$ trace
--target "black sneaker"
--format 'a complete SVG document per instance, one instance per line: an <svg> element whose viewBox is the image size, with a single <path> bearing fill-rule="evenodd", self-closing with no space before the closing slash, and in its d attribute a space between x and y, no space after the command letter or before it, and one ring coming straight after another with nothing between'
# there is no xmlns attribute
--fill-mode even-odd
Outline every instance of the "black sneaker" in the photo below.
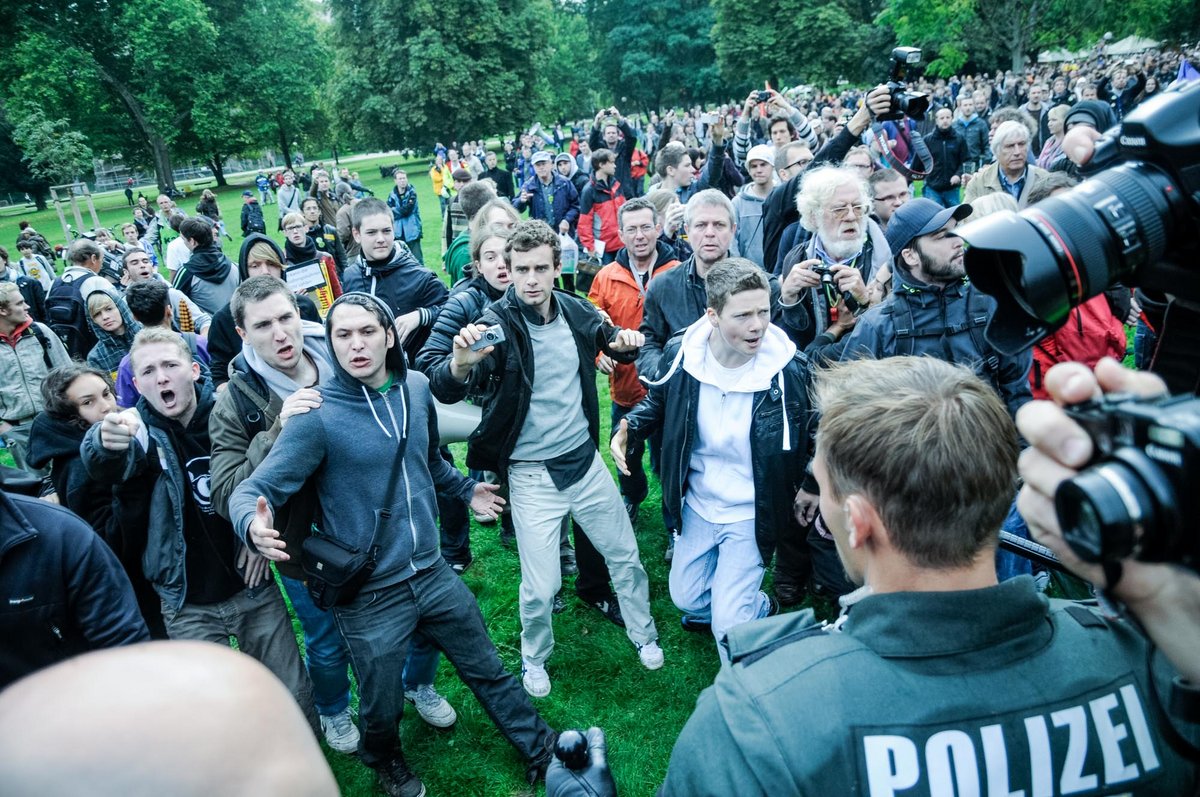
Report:
<svg viewBox="0 0 1200 797"><path fill-rule="evenodd" d="M462 575L471 565L474 559L469 559L465 562L450 562L449 565L452 570L457 574Z"/></svg>
<svg viewBox="0 0 1200 797"><path fill-rule="evenodd" d="M782 607L791 607L799 605L803 602L806 592L806 586L787 583L782 583L776 582L773 589L774 597Z"/></svg>
<svg viewBox="0 0 1200 797"><path fill-rule="evenodd" d="M606 619L619 627L625 628L626 626L618 603L614 598L593 601L583 600L587 605L598 610Z"/></svg>
<svg viewBox="0 0 1200 797"><path fill-rule="evenodd" d="M779 600L769 594L765 594L768 600L768 611L766 616L769 617L774 616L779 614L781 610L781 605Z"/></svg>
<svg viewBox="0 0 1200 797"><path fill-rule="evenodd" d="M512 528L502 527L500 533L500 544L506 549L510 549L516 546L516 537L515 532Z"/></svg>
<svg viewBox="0 0 1200 797"><path fill-rule="evenodd" d="M640 504L625 500L624 503L625 510L629 518L631 525L636 529L639 512Z"/></svg>
<svg viewBox="0 0 1200 797"><path fill-rule="evenodd" d="M531 787L545 778L546 772L554 756L553 750L555 749L558 733L552 731L552 737L549 742L549 746L541 751L538 756L530 760L526 768L526 780Z"/></svg>
<svg viewBox="0 0 1200 797"><path fill-rule="evenodd" d="M689 615L683 615L681 618L681 625L684 630L689 632L711 634L711 622L697 616Z"/></svg>
<svg viewBox="0 0 1200 797"><path fill-rule="evenodd" d="M380 785L385 793L391 797L424 797L426 790L423 784L417 776L408 769L402 756L397 756L384 766L376 770Z"/></svg>
<svg viewBox="0 0 1200 797"><path fill-rule="evenodd" d="M555 614L560 614L566 610L566 603L563 597L562 589L560 589L553 598L552 613Z"/></svg>

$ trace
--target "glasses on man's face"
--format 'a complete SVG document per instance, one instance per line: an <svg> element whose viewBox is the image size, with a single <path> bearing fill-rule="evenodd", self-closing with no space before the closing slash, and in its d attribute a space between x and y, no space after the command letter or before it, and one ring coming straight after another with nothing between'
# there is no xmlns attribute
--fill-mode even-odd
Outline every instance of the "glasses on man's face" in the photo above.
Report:
<svg viewBox="0 0 1200 797"><path fill-rule="evenodd" d="M789 170L800 168L801 169L805 168L813 162L813 158L806 159L802 158L785 167Z"/></svg>
<svg viewBox="0 0 1200 797"><path fill-rule="evenodd" d="M293 224L285 227L283 231L288 232L301 231L307 228L303 225L297 225Z"/></svg>
<svg viewBox="0 0 1200 797"><path fill-rule="evenodd" d="M861 204L842 205L829 208L828 212L836 218L848 218L852 215L857 218L864 216L868 209L866 205Z"/></svg>
<svg viewBox="0 0 1200 797"><path fill-rule="evenodd" d="M644 225L633 227L624 227L623 232L628 236L633 236L639 234L646 236L650 236L653 235L655 229L654 225Z"/></svg>

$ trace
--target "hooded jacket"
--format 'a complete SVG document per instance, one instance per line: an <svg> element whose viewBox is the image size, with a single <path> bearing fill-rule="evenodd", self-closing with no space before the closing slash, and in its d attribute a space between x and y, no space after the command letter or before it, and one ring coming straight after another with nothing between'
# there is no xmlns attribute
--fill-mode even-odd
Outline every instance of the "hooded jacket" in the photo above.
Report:
<svg viewBox="0 0 1200 797"><path fill-rule="evenodd" d="M220 385L228 382L230 362L241 352L243 343L237 332L229 302L227 302L215 313L207 334L207 349L210 359L209 367L215 384ZM263 234L251 233L244 241L240 249L238 267L239 283L249 278L248 267L249 251L256 243L264 242L271 246L282 263L286 263L285 254L276 242ZM302 320L320 324L322 319L316 303L307 294L298 294L296 298ZM313 252L317 251L314 243Z"/></svg>
<svg viewBox="0 0 1200 797"><path fill-rule="evenodd" d="M113 553L87 525L67 509L25 496L0 493L0 579L6 599L0 605L0 690L26 675L87 651L147 641L150 635L139 611L130 583Z"/></svg>
<svg viewBox="0 0 1200 797"><path fill-rule="evenodd" d="M318 409L292 417L276 439L264 461L233 492L228 508L239 538L245 539L255 514L257 497L264 496L271 507L279 507L293 497L314 473L325 535L363 551L371 545L374 513L382 507L388 473L392 469L400 439L408 437L391 512L374 541L380 547L376 569L362 589L377 590L400 583L435 564L440 557L435 492L470 502L476 483L441 459L436 415L426 376L408 369L402 349L394 344L387 352L385 363L393 378L385 393L368 387L348 373L334 357L334 379L320 387L323 403ZM391 326L394 318L384 302L372 297ZM353 445L347 445L348 434L353 436ZM300 551L290 550L294 560Z"/></svg>
<svg viewBox="0 0 1200 797"><path fill-rule="evenodd" d="M16 425L30 421L44 408L39 386L51 368L67 364L71 358L59 337L47 327L31 320L7 339L0 338L0 419Z"/></svg>
<svg viewBox="0 0 1200 797"><path fill-rule="evenodd" d="M440 364L452 356L453 339L463 327L479 318L488 305L504 296L504 291L492 287L483 276L479 275L456 285L439 314L427 341L418 354L415 363L416 369L428 374ZM471 393L467 398L473 403L481 404L488 398L490 385L477 392Z"/></svg>
<svg viewBox="0 0 1200 797"><path fill-rule="evenodd" d="M589 136L589 144L592 151L602 148L607 148L615 152L616 162L616 170L615 179L622 187L623 194L627 199L632 198L636 195L634 181L631 175L633 153L637 146L637 133L623 117L616 125L622 134L615 146L609 147L603 137L603 130L593 124Z"/></svg>
<svg viewBox="0 0 1200 797"><path fill-rule="evenodd" d="M627 249L622 248L617 252L615 261L603 267L595 276L588 295L589 300L599 308L608 313L615 325L636 330L642 322L647 292L651 283L679 264L672 247L660 240L656 242L656 260L643 287L633 273ZM639 381L636 365L618 363L610 375L611 398L614 403L626 408L634 406L646 395L646 389Z"/></svg>
<svg viewBox="0 0 1200 797"><path fill-rule="evenodd" d="M582 191L578 232L579 240L585 250L594 251L596 238L603 240L606 252L615 252L623 247L619 232L618 212L626 200L621 191L621 183L614 178L605 183L601 183L592 178Z"/></svg>
<svg viewBox="0 0 1200 797"><path fill-rule="evenodd" d="M429 332L448 296L447 288L432 271L419 263L408 248L402 244L395 244L389 260L381 263L369 261L361 253L344 272L343 288L347 293L356 291L368 293L382 300L392 314L398 317L414 311L420 311L419 325L404 344L403 349L410 361L414 361Z"/></svg>
<svg viewBox="0 0 1200 797"><path fill-rule="evenodd" d="M477 323L502 327L506 338L492 353L472 369L466 382L459 382L451 373L448 357L429 373L433 395L442 403L453 403L482 391L491 397L483 406L481 421L470 437L467 458L467 467L506 474L509 459L526 420L534 384L534 356L523 304L511 286L502 298L488 306ZM587 420L590 440L599 445L599 403L595 384L597 355L602 351L619 363L633 363L637 352L615 352L608 347L621 329L606 322L589 302L569 293L554 289L553 298L571 331L578 349L584 415Z"/></svg>
<svg viewBox="0 0 1200 797"><path fill-rule="evenodd" d="M282 429L279 416L285 396L273 390L264 376L249 363L244 351L232 360L227 389L218 396L209 423L212 449L210 486L214 505L222 516L229 518L229 501L236 487L254 472L270 452ZM275 523L291 553L298 552L319 511L316 490L307 485L275 510ZM317 323L302 322L303 348L322 369L321 362L330 360L324 327ZM302 580L304 575L296 555L288 561L276 563L280 572L289 577ZM246 539L246 545L252 547L250 540Z"/></svg>
<svg viewBox="0 0 1200 797"><path fill-rule="evenodd" d="M178 611L187 600L186 552L187 496L192 489L186 467L173 440L178 435L207 435L214 394L211 381L195 382L197 406L188 426L184 428L178 422L158 415L143 396L138 399L137 410L143 421L142 434L124 451L110 451L102 445L100 437L101 425L96 423L86 434L81 449L82 460L90 477L100 483L116 485L116 511L123 527L146 529L146 544L141 558L143 571L165 605Z"/></svg>
<svg viewBox="0 0 1200 797"><path fill-rule="evenodd" d="M232 263L215 243L194 249L188 259L178 271L173 286L194 301L206 312L212 314L229 303L230 298L240 281L238 272L234 269Z"/></svg>
<svg viewBox="0 0 1200 797"><path fill-rule="evenodd" d="M736 232L731 253L746 258L768 271L772 269L763 262L763 232L764 214L767 198L761 198L752 191L753 183L743 187L732 200L736 219Z"/></svg>
<svg viewBox="0 0 1200 797"><path fill-rule="evenodd" d="M398 187L394 186L388 196L386 202L392 214L395 238L406 242L419 240L422 236L422 226L415 187L410 184L401 196Z"/></svg>
<svg viewBox="0 0 1200 797"><path fill-rule="evenodd" d="M872 307L862 315L845 339L840 358L844 361L864 357L879 359L910 353L917 356L928 356L969 367L995 388L1011 414L1031 399L1029 376L1033 354L1028 351L1012 356L999 353L988 344L982 334L982 326L996 311L996 300L979 292L966 278L947 285L931 285L918 281L899 257L894 262L892 295L885 301ZM896 306L903 301L911 310L913 335L907 337L912 347L898 341L897 328L908 326L905 312Z"/></svg>
<svg viewBox="0 0 1200 797"><path fill-rule="evenodd" d="M78 422L56 418L43 411L35 419L31 428L28 461L33 468L51 467L50 477L61 505L71 510L82 518L116 551L120 551L120 543L113 538L117 530L114 523L113 496L110 486L99 484L89 478L80 456L80 448L88 427Z"/></svg>
<svg viewBox="0 0 1200 797"><path fill-rule="evenodd" d="M968 160L968 148L960 132L953 125L945 130L936 128L924 138L934 161L926 178L926 185L938 191L947 191L956 186L951 186L951 177L962 176L964 163Z"/></svg>
<svg viewBox="0 0 1200 797"><path fill-rule="evenodd" d="M124 332L119 336L104 330L95 322L89 312L87 320L92 333L96 336L97 342L87 356L88 363L99 370L106 372L115 383L119 366L123 357L130 351L134 337L143 325L134 318L123 298L115 295L110 291L92 291L104 294L112 299L120 314L124 327ZM91 294L83 296L85 305Z"/></svg>
<svg viewBox="0 0 1200 797"><path fill-rule="evenodd" d="M800 533L791 508L796 494L804 481L806 468L811 457L808 362L780 328L768 325L761 349L735 391L753 393L750 432L751 467L755 489L755 537L763 563L770 563L779 533ZM648 396L626 416L631 441L645 440L661 428L664 439L660 464L664 508L679 518L688 488L687 480L698 431L697 413L702 381L707 381L703 363L713 325L703 316L669 341L663 352L663 374L657 379L643 379L649 388Z"/></svg>

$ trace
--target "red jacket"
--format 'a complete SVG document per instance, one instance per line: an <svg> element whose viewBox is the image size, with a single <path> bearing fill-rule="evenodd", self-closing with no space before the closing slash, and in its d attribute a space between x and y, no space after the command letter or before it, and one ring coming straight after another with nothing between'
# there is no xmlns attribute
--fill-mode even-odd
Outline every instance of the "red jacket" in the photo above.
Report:
<svg viewBox="0 0 1200 797"><path fill-rule="evenodd" d="M679 264L672 247L658 240L656 261L648 276L645 287L640 287L631 269L627 250L622 248L617 253L615 261L605 266L595 275L588 297L598 308L607 312L615 325L628 329L639 329L644 311L645 291L651 281ZM632 408L645 397L647 391L638 378L635 364L618 364L610 376L611 397L614 402L626 408Z"/></svg>
<svg viewBox="0 0 1200 797"><path fill-rule="evenodd" d="M1081 362L1091 369L1104 356L1113 357L1119 361L1126 357L1127 339L1123 323L1113 315L1107 297L1101 294L1071 310L1066 322L1057 332L1039 342L1034 349L1030 379L1032 394L1035 399L1050 399L1044 385L1045 373L1056 363L1071 361Z"/></svg>
<svg viewBox="0 0 1200 797"><path fill-rule="evenodd" d="M605 243L605 252L615 252L623 246L619 234L618 211L626 200L621 191L620 183L614 178L606 185L598 183L594 179L584 188L580 203L580 216L578 226L578 237L584 249L588 251L594 251L597 224L600 238Z"/></svg>

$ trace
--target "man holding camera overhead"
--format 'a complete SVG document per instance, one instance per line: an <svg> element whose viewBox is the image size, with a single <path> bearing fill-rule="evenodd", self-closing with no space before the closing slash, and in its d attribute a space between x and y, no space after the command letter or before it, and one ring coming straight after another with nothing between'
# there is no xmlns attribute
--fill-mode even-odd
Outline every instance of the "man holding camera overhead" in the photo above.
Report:
<svg viewBox="0 0 1200 797"><path fill-rule="evenodd" d="M615 179L620 184L623 195L628 199L637 196L641 180L635 182L631 175L631 166L633 153L637 145L636 133L616 107L601 109L595 116L588 141L591 151L603 148L610 150L616 155L616 170Z"/></svg>

